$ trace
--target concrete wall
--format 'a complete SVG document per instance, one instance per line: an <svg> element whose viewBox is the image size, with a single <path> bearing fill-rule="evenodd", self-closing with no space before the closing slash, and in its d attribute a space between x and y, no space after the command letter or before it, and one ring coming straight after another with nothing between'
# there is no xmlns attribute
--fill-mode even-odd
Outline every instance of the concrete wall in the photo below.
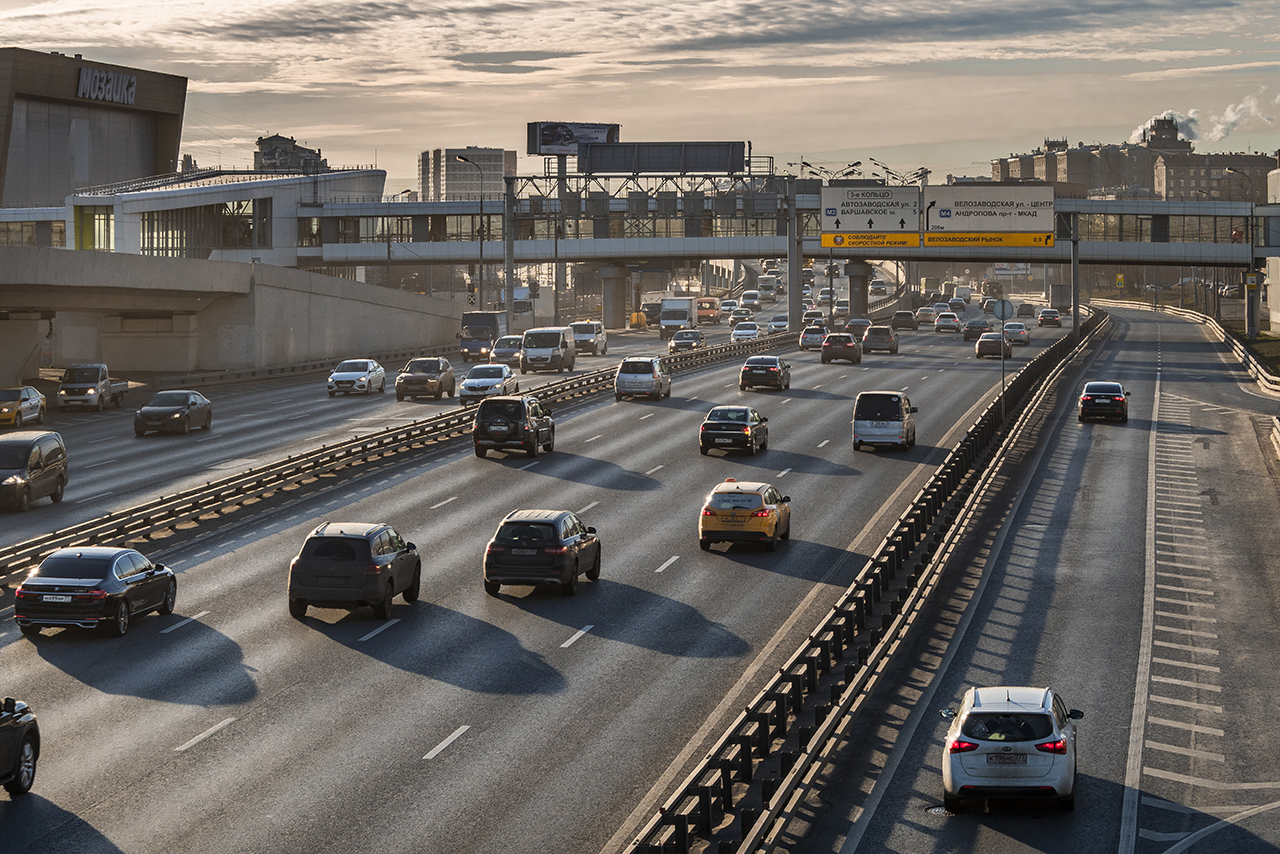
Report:
<svg viewBox="0 0 1280 854"><path fill-rule="evenodd" d="M0 386L24 384L24 380L37 377L40 364L41 346L50 329L50 322L36 317L11 317L6 320L0 320Z"/></svg>

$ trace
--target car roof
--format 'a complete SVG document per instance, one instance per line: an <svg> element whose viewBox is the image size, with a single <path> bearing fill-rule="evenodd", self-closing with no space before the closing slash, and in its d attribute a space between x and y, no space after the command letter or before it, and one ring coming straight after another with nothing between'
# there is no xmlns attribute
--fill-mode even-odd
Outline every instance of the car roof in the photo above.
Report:
<svg viewBox="0 0 1280 854"><path fill-rule="evenodd" d="M385 523L341 522L326 522L322 523L312 531L310 536L331 537L366 537L371 533L389 526Z"/></svg>
<svg viewBox="0 0 1280 854"><path fill-rule="evenodd" d="M40 431L33 430L13 432L0 436L0 445L28 445L36 441L42 437L51 435L57 436L61 442L60 434L52 431Z"/></svg>
<svg viewBox="0 0 1280 854"><path fill-rule="evenodd" d="M994 686L971 689L971 709L975 711L992 712L1014 712L1031 710L1048 712L1051 708L1051 689L1022 686Z"/></svg>
<svg viewBox="0 0 1280 854"><path fill-rule="evenodd" d="M990 322L983 318L974 318L967 321L966 325L971 326L988 326Z"/></svg>
<svg viewBox="0 0 1280 854"><path fill-rule="evenodd" d="M772 486L764 482L740 481L730 478L719 484L712 490L712 494L737 493L760 493Z"/></svg>
<svg viewBox="0 0 1280 854"><path fill-rule="evenodd" d="M113 558L125 553L132 553L137 550L129 548L92 546L58 549L46 557L51 558L56 557L63 558L80 557L94 559Z"/></svg>
<svg viewBox="0 0 1280 854"><path fill-rule="evenodd" d="M526 522L555 522L568 515L571 511L563 510L533 509L514 510L503 518L503 522L519 521Z"/></svg>

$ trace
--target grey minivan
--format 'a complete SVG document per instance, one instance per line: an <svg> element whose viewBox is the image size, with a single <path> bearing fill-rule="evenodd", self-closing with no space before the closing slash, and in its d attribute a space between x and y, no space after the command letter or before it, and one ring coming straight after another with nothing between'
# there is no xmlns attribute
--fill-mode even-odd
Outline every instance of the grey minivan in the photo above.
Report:
<svg viewBox="0 0 1280 854"><path fill-rule="evenodd" d="M664 360L658 357L632 357L622 360L615 376L615 397L619 402L625 396L647 396L657 399L671 396L671 376L665 367Z"/></svg>
<svg viewBox="0 0 1280 854"><path fill-rule="evenodd" d="M918 411L903 392L888 390L860 392L855 399L852 432L853 450L858 451L862 445L899 447L904 450L916 444L916 427L913 415Z"/></svg>
<svg viewBox="0 0 1280 854"><path fill-rule="evenodd" d="M47 496L56 503L61 501L69 478L69 468L66 447L59 433L48 431L22 431L0 437L0 505L6 505L20 512L25 511L31 502Z"/></svg>

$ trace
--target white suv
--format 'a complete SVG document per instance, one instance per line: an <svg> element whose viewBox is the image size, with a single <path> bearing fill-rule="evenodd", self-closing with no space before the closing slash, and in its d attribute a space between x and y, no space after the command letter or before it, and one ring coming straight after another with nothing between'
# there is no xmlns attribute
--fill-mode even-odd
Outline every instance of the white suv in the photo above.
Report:
<svg viewBox="0 0 1280 854"><path fill-rule="evenodd" d="M1016 797L1055 799L1064 809L1073 809L1077 767L1076 721L1083 718L1084 712L1068 708L1059 696L1049 688L1017 687L977 687L966 690L959 709L943 709L940 716L951 722L943 745L942 762L944 807L954 814L963 798Z"/></svg>

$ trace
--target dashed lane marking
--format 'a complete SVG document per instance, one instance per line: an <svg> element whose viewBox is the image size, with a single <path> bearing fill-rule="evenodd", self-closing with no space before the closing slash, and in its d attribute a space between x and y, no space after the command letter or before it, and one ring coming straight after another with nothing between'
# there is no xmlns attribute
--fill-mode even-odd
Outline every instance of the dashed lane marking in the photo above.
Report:
<svg viewBox="0 0 1280 854"><path fill-rule="evenodd" d="M431 506L429 509L433 510L438 509L456 500L458 496L452 496L436 504Z"/></svg>
<svg viewBox="0 0 1280 854"><path fill-rule="evenodd" d="M363 642L368 640L388 629L400 621L400 618L394 618L385 622L379 627L359 638L357 642Z"/></svg>
<svg viewBox="0 0 1280 854"><path fill-rule="evenodd" d="M160 631L161 634L166 634L172 632L209 614L209 611L201 611L201 612L182 620L174 625Z"/></svg>
<svg viewBox="0 0 1280 854"><path fill-rule="evenodd" d="M593 628L593 625L587 625L578 631L563 643L561 644L561 648L567 648L573 644L587 633Z"/></svg>
<svg viewBox="0 0 1280 854"><path fill-rule="evenodd" d="M676 562L679 558L679 555L671 557L667 560L659 567L654 571L659 574Z"/></svg>
<svg viewBox="0 0 1280 854"><path fill-rule="evenodd" d="M224 720L216 724L187 742L175 748L175 752L184 752L190 748L200 743L228 726L237 719L232 717Z"/></svg>
<svg viewBox="0 0 1280 854"><path fill-rule="evenodd" d="M435 758L452 744L453 742L470 729L470 725L463 725L458 728L424 756L423 760L431 760Z"/></svg>
<svg viewBox="0 0 1280 854"><path fill-rule="evenodd" d="M577 514L580 515L584 514L593 508L597 506L599 502L593 501L577 511Z"/></svg>

